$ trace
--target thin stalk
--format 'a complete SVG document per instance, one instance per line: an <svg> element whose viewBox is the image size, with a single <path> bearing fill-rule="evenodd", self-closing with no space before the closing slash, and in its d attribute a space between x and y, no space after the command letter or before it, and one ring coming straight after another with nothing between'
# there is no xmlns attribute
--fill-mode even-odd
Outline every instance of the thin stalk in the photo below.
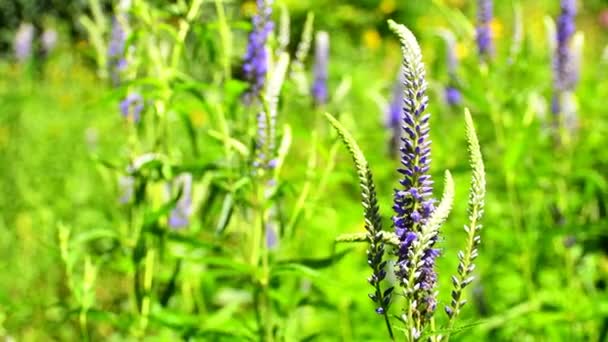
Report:
<svg viewBox="0 0 608 342"><path fill-rule="evenodd" d="M79 316L79 322L81 333L83 337L83 340L86 342L90 341L90 339L87 327L87 310L85 307L81 307L81 308Z"/></svg>
<svg viewBox="0 0 608 342"><path fill-rule="evenodd" d="M174 73L176 69L183 50L184 43L191 26L191 22L195 19L199 12L201 6L204 0L194 0L191 5L187 13L185 20L181 20L177 37L177 42L175 43L171 58L171 64L172 70Z"/></svg>
<svg viewBox="0 0 608 342"><path fill-rule="evenodd" d="M463 259L463 270L468 270L472 262L471 257L472 251L475 245L474 240L476 235L475 232L475 228L478 224L478 212L479 208L475 205L471 214L472 219L469 224L469 228L471 231L468 235L466 246L465 255ZM448 342L458 314L462 306L461 304L462 302L459 297L453 309L454 314L449 318L447 332L444 342ZM459 283L462 284L464 280L465 280L463 276L459 274Z"/></svg>
<svg viewBox="0 0 608 342"><path fill-rule="evenodd" d="M147 327L149 320L150 309L151 301L151 291L153 279L153 275L155 255L155 249L149 249L146 253L144 268L144 296L142 300L141 313L142 320L141 321L140 330L143 335Z"/></svg>
<svg viewBox="0 0 608 342"><path fill-rule="evenodd" d="M220 39L222 45L223 57L222 63L223 61L224 80L226 81L231 79L231 70L230 61L232 53L232 39L231 32L226 19L225 12L220 0L216 0L215 3L218 19Z"/></svg>

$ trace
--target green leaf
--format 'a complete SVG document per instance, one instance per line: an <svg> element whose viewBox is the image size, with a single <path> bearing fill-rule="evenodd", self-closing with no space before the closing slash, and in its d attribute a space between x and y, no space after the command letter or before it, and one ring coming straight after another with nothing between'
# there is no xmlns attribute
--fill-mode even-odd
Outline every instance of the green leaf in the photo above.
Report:
<svg viewBox="0 0 608 342"><path fill-rule="evenodd" d="M329 256L324 258L306 258L286 260L277 262L278 265L290 265L288 264L296 265L300 265L316 269L322 269L330 266L338 262L346 256L352 249L347 249L340 252Z"/></svg>
<svg viewBox="0 0 608 342"><path fill-rule="evenodd" d="M225 197L223 202L221 211L217 223L215 230L216 234L222 234L226 228L228 224L233 211L234 205L234 198L231 193L227 193Z"/></svg>

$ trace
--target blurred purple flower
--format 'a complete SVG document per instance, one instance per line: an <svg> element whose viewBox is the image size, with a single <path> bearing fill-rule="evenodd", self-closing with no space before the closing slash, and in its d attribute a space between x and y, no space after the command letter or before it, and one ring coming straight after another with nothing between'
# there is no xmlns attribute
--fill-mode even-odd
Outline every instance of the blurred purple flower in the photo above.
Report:
<svg viewBox="0 0 608 342"><path fill-rule="evenodd" d="M32 44L34 36L35 30L34 26L30 23L21 23L15 35L14 40L14 50L15 56L18 61L22 62L26 60L31 56L32 52Z"/></svg>
<svg viewBox="0 0 608 342"><path fill-rule="evenodd" d="M190 216L192 212L192 175L189 173L182 173L173 182L172 187L177 187L181 188L181 195L177 202L176 207L171 212L169 216L168 223L171 228L176 229L186 227L189 223Z"/></svg>
<svg viewBox="0 0 608 342"><path fill-rule="evenodd" d="M265 84L268 68L268 53L266 50L266 45L268 37L274 28L274 24L271 19L273 0L256 0L258 13L252 19L253 28L249 35L248 46L244 57L243 70L245 80L250 84L244 95L244 100L246 104L251 104L254 100L258 98Z"/></svg>
<svg viewBox="0 0 608 342"><path fill-rule="evenodd" d="M556 44L553 61L554 77L554 93L551 102L551 108L557 127L562 125L570 130L576 129L577 124L576 102L573 97L573 93L579 80L581 51L576 50L582 48L579 46L573 47L573 39L576 29L575 25L576 7L576 0L562 0L560 7L560 14L557 20L556 27Z"/></svg>
<svg viewBox="0 0 608 342"><path fill-rule="evenodd" d="M389 143L389 152L391 155L398 154L401 144L401 132L402 112L404 92L404 81L403 70L400 69L398 78L393 87L391 100L386 110L386 127L390 129L391 133L391 137Z"/></svg>
<svg viewBox="0 0 608 342"><path fill-rule="evenodd" d="M41 41L42 47L45 53L50 53L55 47L58 39L58 35L56 30L52 28L47 28L43 33L41 37Z"/></svg>
<svg viewBox="0 0 608 342"><path fill-rule="evenodd" d="M456 86L458 82L456 71L458 66L458 62L456 54L456 40L452 32L446 30L441 34L446 44L446 64L447 72L449 80L445 88L445 100L447 104L451 106L455 106L461 103L461 94L459 90Z"/></svg>
<svg viewBox="0 0 608 342"><path fill-rule="evenodd" d="M127 19L126 15L117 15L112 18L112 25L109 44L107 52L108 56L108 65L112 80L115 85L120 82L120 73L127 68L125 43L126 45L126 33L124 23Z"/></svg>
<svg viewBox="0 0 608 342"><path fill-rule="evenodd" d="M493 48L491 24L493 17L493 0L478 0L477 3L478 7L477 22L477 31L476 38L479 55L485 59L490 59L493 53Z"/></svg>
<svg viewBox="0 0 608 342"><path fill-rule="evenodd" d="M328 77L329 41L329 36L327 32L321 31L316 34L315 43L314 79L311 91L315 105L320 106L326 104L328 100L328 84L327 86Z"/></svg>
<svg viewBox="0 0 608 342"><path fill-rule="evenodd" d="M267 223L265 227L265 231L266 245L267 246L269 250L274 250L278 248L278 245L279 241L276 229L276 224L272 223Z"/></svg>
<svg viewBox="0 0 608 342"><path fill-rule="evenodd" d="M452 86L448 85L445 89L445 99L447 103L451 106L455 106L460 104L462 100L462 97L460 91L456 88Z"/></svg>
<svg viewBox="0 0 608 342"><path fill-rule="evenodd" d="M575 66L576 62L571 46L571 39L575 32L576 0L561 0L561 12L556 24L557 26L557 44L555 53L554 64L555 76L554 74L555 86L555 91L560 92L574 89L578 79L578 71Z"/></svg>
<svg viewBox="0 0 608 342"><path fill-rule="evenodd" d="M141 113L144 107L143 97L138 93L134 92L128 94L126 98L122 101L121 101L119 106L121 114L126 118L131 120L136 123L140 122L141 117Z"/></svg>

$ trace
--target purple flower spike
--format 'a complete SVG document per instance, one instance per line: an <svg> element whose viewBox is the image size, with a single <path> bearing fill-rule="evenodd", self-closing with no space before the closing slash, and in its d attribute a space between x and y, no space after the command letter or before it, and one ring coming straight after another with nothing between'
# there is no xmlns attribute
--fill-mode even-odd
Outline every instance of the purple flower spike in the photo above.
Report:
<svg viewBox="0 0 608 342"><path fill-rule="evenodd" d="M124 24L128 18L124 15L119 15L112 18L112 25L109 44L107 52L108 58L108 66L113 83L117 86L120 82L120 73L127 68L126 54L126 50L125 46L126 42L126 33Z"/></svg>
<svg viewBox="0 0 608 342"><path fill-rule="evenodd" d="M551 110L553 114L554 124L556 128L562 127L570 131L575 130L578 125L576 99L575 101L574 92L579 79L582 47L579 40L574 39L576 29L575 25L576 7L576 0L562 0L560 7L560 14L557 20L556 27L555 48L553 60L554 86L554 90L551 102Z"/></svg>
<svg viewBox="0 0 608 342"><path fill-rule="evenodd" d="M432 248L436 240L436 236L432 238L421 259L422 265L413 263L412 256L416 247L415 242L433 211L434 200L432 196L433 183L428 173L431 159L431 143L429 135L429 114L425 113L428 103L426 91L425 67L423 63L420 48L413 34L404 26L388 22L400 38L403 52L404 95L401 119L401 167L397 171L403 177L399 182L400 187L395 189L393 206L394 212L393 220L396 236L401 243L397 251L397 260L395 273L401 285L408 293L410 304L415 306L416 321L425 321L433 312L436 306L435 291L436 276L434 266L438 253Z"/></svg>
<svg viewBox="0 0 608 342"><path fill-rule="evenodd" d="M192 212L192 175L188 173L185 173L178 176L175 180L173 186L176 187L181 187L182 191L181 196L178 201L175 208L171 212L168 221L169 226L174 229L178 229L186 227L189 223L189 219Z"/></svg>
<svg viewBox="0 0 608 342"><path fill-rule="evenodd" d="M493 16L493 4L492 0L477 0L478 7L477 28L477 34L476 38L478 49L479 54L482 58L487 59L491 58L493 51L492 33L490 24L492 20Z"/></svg>
<svg viewBox="0 0 608 342"><path fill-rule="evenodd" d="M124 117L131 120L136 123L139 123L141 118L141 113L144 107L143 98L139 93L131 93L122 101L121 101L119 105L121 113Z"/></svg>
<svg viewBox="0 0 608 342"><path fill-rule="evenodd" d="M252 18L253 28L249 35L247 50L244 58L243 69L245 80L249 83L249 87L244 95L244 100L246 104L250 104L259 97L265 83L268 69L268 53L266 49L266 45L268 38L274 27L274 24L271 19L273 0L256 0L258 13Z"/></svg>
<svg viewBox="0 0 608 342"><path fill-rule="evenodd" d="M328 75L329 44L329 36L327 32L321 31L316 34L316 38L314 72L314 79L312 87L312 94L315 105L320 106L326 104L329 96L327 87Z"/></svg>
<svg viewBox="0 0 608 342"><path fill-rule="evenodd" d="M31 56L32 52L32 44L34 36L35 30L33 25L29 23L21 23L15 35L14 42L14 48L15 56L20 63L26 60Z"/></svg>

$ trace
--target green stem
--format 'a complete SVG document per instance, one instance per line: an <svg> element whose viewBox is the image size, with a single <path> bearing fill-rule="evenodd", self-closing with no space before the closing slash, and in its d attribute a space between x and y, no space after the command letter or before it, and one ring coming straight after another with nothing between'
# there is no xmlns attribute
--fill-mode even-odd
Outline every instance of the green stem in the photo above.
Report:
<svg viewBox="0 0 608 342"><path fill-rule="evenodd" d="M83 307L82 307L80 311L79 318L80 327L82 336L83 336L83 340L86 342L90 341L90 340L87 327L87 309Z"/></svg>
<svg viewBox="0 0 608 342"><path fill-rule="evenodd" d="M223 65L224 77L225 81L230 80L231 78L231 67L230 62L232 51L232 39L230 29L227 23L225 12L220 0L216 0L215 3L218 20L220 37L222 45L223 57Z"/></svg>

